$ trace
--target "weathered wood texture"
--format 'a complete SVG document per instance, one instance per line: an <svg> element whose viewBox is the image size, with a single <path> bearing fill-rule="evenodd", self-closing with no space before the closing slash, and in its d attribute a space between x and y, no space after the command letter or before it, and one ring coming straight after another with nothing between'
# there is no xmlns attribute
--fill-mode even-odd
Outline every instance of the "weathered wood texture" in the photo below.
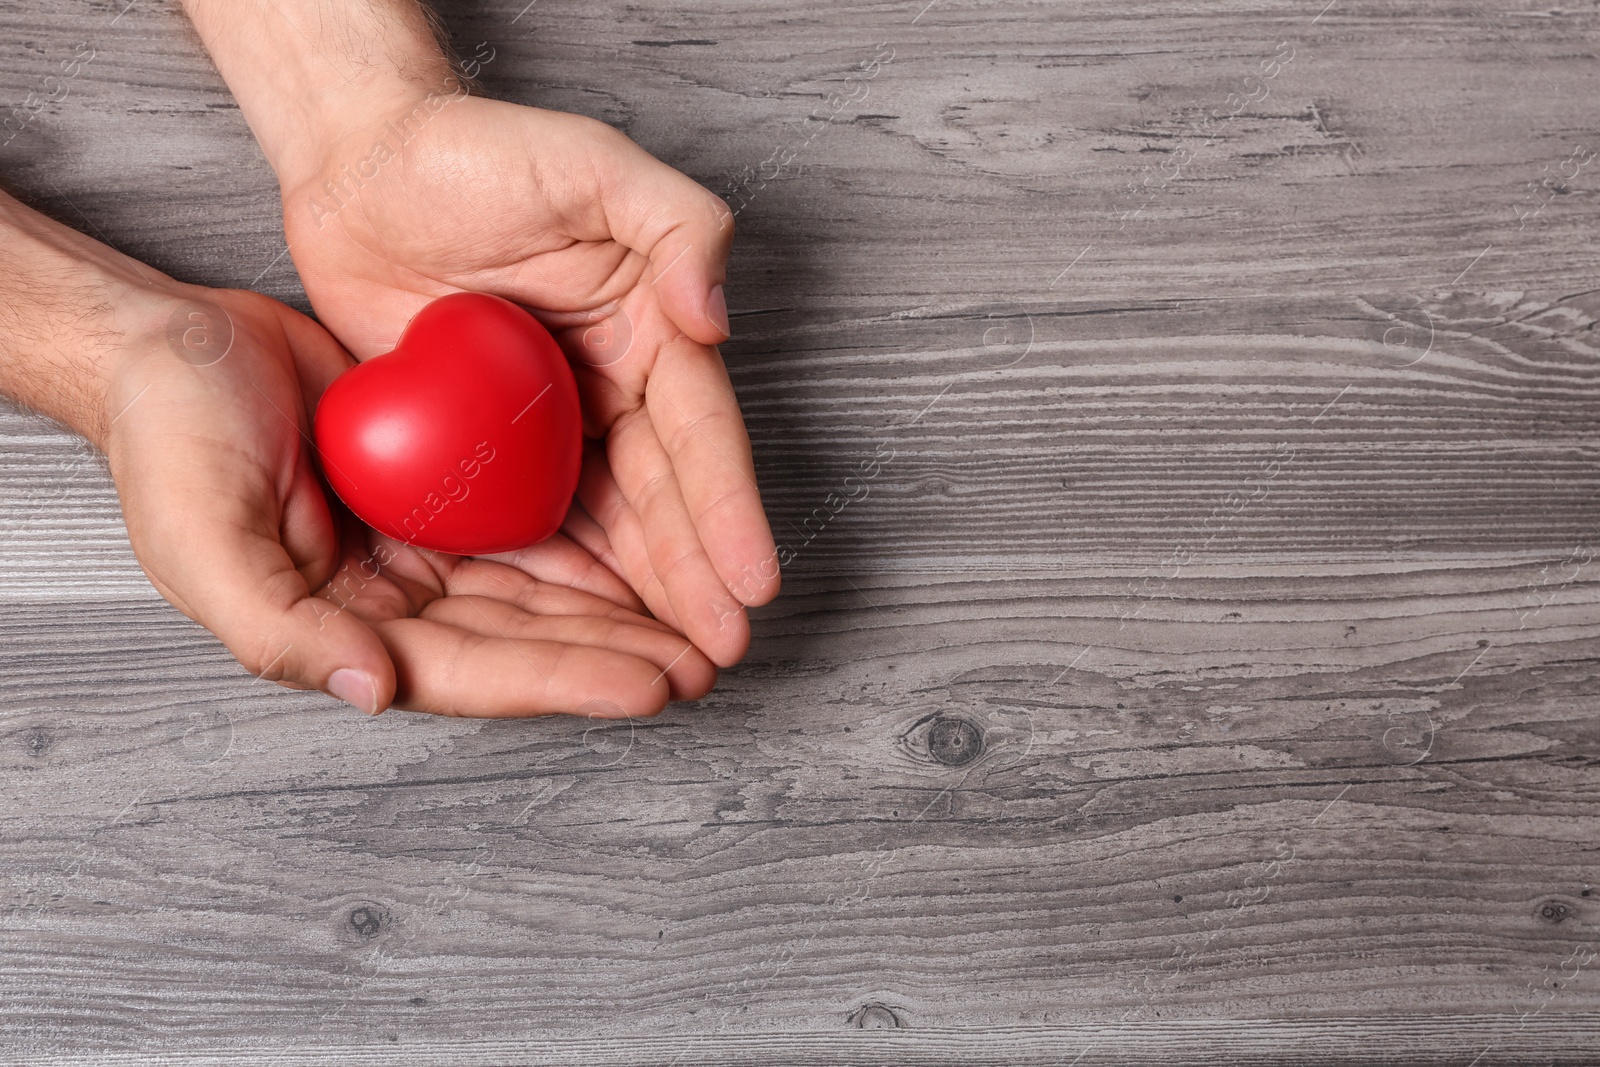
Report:
<svg viewBox="0 0 1600 1067"><path fill-rule="evenodd" d="M784 598L760 613L752 655L707 700L640 724L472 723L396 715L361 722L320 697L253 684L212 640L149 592L126 548L104 470L80 445L21 414L0 417L0 779L3 789L0 1057L9 1062L558 1063L1593 1062L1600 1057L1600 699L1600 455L1600 207L1600 129L1600 10L1499 3L1176 5L659 3L508 2L445 5L456 38L496 48L483 80L496 95L603 117L729 198L739 211L729 362L746 408L776 529L796 555ZM273 184L234 106L171 5L115 0L0 0L0 101L21 98L82 41L98 50L68 94L0 152L0 177L36 204L186 278L300 297L280 240ZM806 118L832 91L851 98L831 124Z"/></svg>

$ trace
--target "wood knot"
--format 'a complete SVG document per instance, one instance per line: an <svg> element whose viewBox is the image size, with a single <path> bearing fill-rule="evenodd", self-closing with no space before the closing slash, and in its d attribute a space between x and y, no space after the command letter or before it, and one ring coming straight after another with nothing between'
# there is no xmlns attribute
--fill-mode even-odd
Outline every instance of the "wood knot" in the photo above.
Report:
<svg viewBox="0 0 1600 1067"><path fill-rule="evenodd" d="M358 936L364 939L370 939L376 937L382 928L383 921L381 909L367 905L359 905L351 910L348 917L348 921L351 928Z"/></svg>
<svg viewBox="0 0 1600 1067"><path fill-rule="evenodd" d="M1574 909L1569 905L1559 900L1547 900L1538 907L1538 915L1540 919L1551 924L1559 924L1574 915Z"/></svg>
<svg viewBox="0 0 1600 1067"><path fill-rule="evenodd" d="M42 727L35 726L22 731L20 739L25 750L29 756L36 759L44 757L55 744L55 739L48 730Z"/></svg>
<svg viewBox="0 0 1600 1067"><path fill-rule="evenodd" d="M903 1028L905 1024L891 1008L877 1003L871 1003L863 1007L853 1014L850 1020L858 1029L894 1029Z"/></svg>
<svg viewBox="0 0 1600 1067"><path fill-rule="evenodd" d="M928 733L928 746L930 753L935 760L948 766L960 766L971 762L981 753L983 745L982 733L975 725L964 719L952 717L940 717L933 722Z"/></svg>

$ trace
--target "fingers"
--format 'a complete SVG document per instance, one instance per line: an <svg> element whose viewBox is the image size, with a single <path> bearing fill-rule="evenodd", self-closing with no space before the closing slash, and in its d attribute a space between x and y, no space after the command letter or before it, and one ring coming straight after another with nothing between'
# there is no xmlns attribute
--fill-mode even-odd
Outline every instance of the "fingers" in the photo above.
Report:
<svg viewBox="0 0 1600 1067"><path fill-rule="evenodd" d="M682 633L683 629L651 564L643 525L616 483L601 447L587 449L577 495L583 509L582 518L569 513L567 529L576 540L629 582L643 599L652 615Z"/></svg>
<svg viewBox="0 0 1600 1067"><path fill-rule="evenodd" d="M554 641L485 635L430 618L407 618L377 624L376 628L396 666L397 705L411 710L462 716L500 718L563 713L592 715L597 718L647 716L661 712L670 698L671 687L660 667L646 659L605 648Z"/></svg>
<svg viewBox="0 0 1600 1067"><path fill-rule="evenodd" d="M332 536L334 520L308 453L301 449L296 462L293 481L283 507L279 525L281 544L310 589L318 590L328 583L338 569L339 538Z"/></svg>
<svg viewBox="0 0 1600 1067"><path fill-rule="evenodd" d="M730 335L724 288L727 257L733 237L733 215L722 200L683 174L658 161L630 141L620 138L616 144L616 165L607 168L607 183L601 194L614 237L651 260L643 280L657 291L663 309L681 331L701 344L718 344Z"/></svg>
<svg viewBox="0 0 1600 1067"><path fill-rule="evenodd" d="M647 661L658 669L652 683L664 676L672 699L697 699L709 692L716 679L716 668L682 636L636 616L618 618L585 614L535 615L503 601L489 597L452 595L431 603L421 617L503 642L541 642L589 647Z"/></svg>
<svg viewBox="0 0 1600 1067"><path fill-rule="evenodd" d="M720 578L736 598L746 605L766 604L777 594L780 583L777 550L757 489L750 443L726 369L715 351L681 340L663 347L649 382L646 400L652 423L665 446L695 528Z"/></svg>
<svg viewBox="0 0 1600 1067"><path fill-rule="evenodd" d="M714 569L691 523L670 462L644 413L619 420L607 443L614 490L600 464L591 461L578 485L585 506L593 509L628 568L630 580L657 616L669 621L722 668L736 664L750 646L750 626L743 605L734 599Z"/></svg>
<svg viewBox="0 0 1600 1067"><path fill-rule="evenodd" d="M729 592L706 553L681 492L675 470L646 413L639 412L619 420L608 440L607 453L615 479L644 526L649 561L685 634L721 666L730 666L743 656L748 644L748 626L743 621L743 607ZM729 619L739 619L740 625L727 625Z"/></svg>
<svg viewBox="0 0 1600 1067"><path fill-rule="evenodd" d="M464 560L452 573L446 583L446 595L488 597L514 606L525 612L538 615L587 616L636 622L664 632L671 632L670 627L609 599L563 585L543 582L514 567L484 558Z"/></svg>
<svg viewBox="0 0 1600 1067"><path fill-rule="evenodd" d="M554 585L582 591L634 612L642 613L646 610L645 605L621 577L593 554L564 534L558 534L536 545L516 551L481 557L504 564L541 584ZM575 505L573 509L581 513L581 506Z"/></svg>
<svg viewBox="0 0 1600 1067"><path fill-rule="evenodd" d="M602 565L634 592L628 581L629 574L612 543L604 527L592 517L584 505L580 476L580 488L563 524L562 534ZM591 457L598 457L603 465L603 451L586 444L584 461L586 466L591 462ZM647 604L645 612L650 610Z"/></svg>

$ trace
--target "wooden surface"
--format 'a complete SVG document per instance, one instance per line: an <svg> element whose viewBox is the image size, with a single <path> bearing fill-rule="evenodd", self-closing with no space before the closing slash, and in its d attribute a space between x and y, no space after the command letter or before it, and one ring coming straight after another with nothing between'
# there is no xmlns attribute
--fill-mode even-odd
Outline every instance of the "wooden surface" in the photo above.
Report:
<svg viewBox="0 0 1600 1067"><path fill-rule="evenodd" d="M485 0L444 6L457 42L497 50L482 79L497 96L599 116L730 199L741 225L729 289L738 337L727 346L775 527L796 555L782 599L759 613L752 655L700 704L601 730L570 720L483 724L394 714L369 722L319 697L252 683L216 643L149 591L127 549L104 468L81 444L20 414L1 417L0 542L0 1061L22 1063L1392 1063L1592 1063L1600 1058L1600 505L1600 245L1600 148L1600 8L1513 2L1151 5L952 1L851 4ZM171 4L121 0L0 0L0 103L19 102L83 42L96 58L0 155L0 178L36 205L192 281L258 287L301 305L268 172L230 99ZM851 97L830 123L807 118L832 92Z"/></svg>

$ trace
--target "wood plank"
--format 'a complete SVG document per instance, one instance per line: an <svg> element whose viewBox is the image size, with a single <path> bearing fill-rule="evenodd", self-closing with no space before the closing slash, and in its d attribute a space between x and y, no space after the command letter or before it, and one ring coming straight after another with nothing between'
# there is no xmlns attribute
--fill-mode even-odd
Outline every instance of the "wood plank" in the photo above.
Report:
<svg viewBox="0 0 1600 1067"><path fill-rule="evenodd" d="M1580 963L1592 949L1595 652L1600 627L1590 602L1546 606L1518 630L1527 566L1494 574L1281 578L1265 596L1238 579L1196 577L1117 631L1118 581L922 579L864 589L877 608L862 612L843 585L795 591L766 619L756 655L693 713L590 732L584 722L464 724L392 716L361 723L314 697L247 686L221 652L197 655L155 608L102 609L69 645L24 616L5 644L23 654L3 688L33 705L11 714L6 837L26 935L7 935L11 1004L71 974L77 1026L63 1027L42 1002L13 1016L13 1027L74 1048L137 1035L166 1044L228 1043L245 1004L257 1034L314 1019L332 1040L380 1027L424 1026L435 1038L565 1032L623 1009L612 1032L649 1034L661 1018L712 1019L717 1029L806 1028L889 996L912 1025L1127 1018L1345 1015L1407 1006L1436 1013L1530 1009L1567 963L1558 1011L1593 1010L1598 995ZM970 760L948 736L964 722L982 747ZM186 701L173 706L170 679L187 675ZM88 635L125 634L118 650ZM1426 593L1469 583L1480 592Z"/></svg>
<svg viewBox="0 0 1600 1067"><path fill-rule="evenodd" d="M639 1064L664 1067L686 1062L713 1065L777 1062L852 1067L890 1062L933 1067L954 1062L977 1065L1122 1064L1198 1063L1224 1049L1229 1061L1249 1065L1282 1063L1285 1049L1292 1049L1296 1062L1314 1067L1393 1063L1395 1047L1417 1050L1406 1061L1423 1065L1457 1065L1476 1055L1483 1065L1537 1061L1551 1064L1590 1063L1588 1048L1548 1018L1448 1017L1431 1023L1362 1018L1307 1024L1260 1020L1245 1028L1233 1024L1153 1023L1136 1026L1024 1027L851 1030L829 1035L763 1034L668 1034L643 1039L580 1037L560 1042L434 1044L393 1041L373 1045L324 1048L296 1047L174 1054L160 1059L116 1053L58 1059L63 1067L92 1064L109 1066L157 1063L196 1067L231 1067L268 1057L284 1067L319 1067L326 1064L438 1064L454 1067L495 1064Z"/></svg>

